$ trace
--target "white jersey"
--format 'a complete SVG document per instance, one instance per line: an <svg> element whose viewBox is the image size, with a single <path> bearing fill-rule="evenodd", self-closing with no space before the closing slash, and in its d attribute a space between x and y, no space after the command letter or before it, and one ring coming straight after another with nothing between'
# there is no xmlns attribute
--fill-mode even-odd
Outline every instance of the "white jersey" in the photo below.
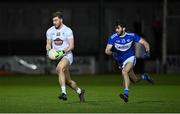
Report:
<svg viewBox="0 0 180 114"><path fill-rule="evenodd" d="M64 25L59 29L57 29L53 26L47 30L46 35L47 39L51 39L52 43L52 48L56 50L63 50L69 46L68 41L68 39L73 39L74 37L73 38L73 33L71 29L65 25Z"/></svg>

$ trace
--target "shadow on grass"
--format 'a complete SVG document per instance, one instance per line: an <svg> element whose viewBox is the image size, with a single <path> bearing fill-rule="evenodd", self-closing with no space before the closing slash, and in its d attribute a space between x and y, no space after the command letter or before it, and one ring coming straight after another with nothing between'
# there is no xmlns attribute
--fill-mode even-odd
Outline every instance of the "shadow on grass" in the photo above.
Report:
<svg viewBox="0 0 180 114"><path fill-rule="evenodd" d="M81 104L94 105L100 105L104 103L110 103L112 101L108 100L89 100L87 101L83 102L85 103L80 103L79 101L75 101L66 103L67 104Z"/></svg>
<svg viewBox="0 0 180 114"><path fill-rule="evenodd" d="M145 101L132 102L135 103L140 103L138 104L147 103L165 103L165 101L158 100L154 101L156 100L152 101L148 100L150 101L146 100L143 100Z"/></svg>

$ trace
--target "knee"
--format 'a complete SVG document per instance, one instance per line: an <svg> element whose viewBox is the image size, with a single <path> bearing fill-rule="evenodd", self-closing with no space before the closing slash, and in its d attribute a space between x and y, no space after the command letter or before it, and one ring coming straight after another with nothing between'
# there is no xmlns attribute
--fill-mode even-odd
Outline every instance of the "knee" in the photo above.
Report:
<svg viewBox="0 0 180 114"><path fill-rule="evenodd" d="M122 71L122 75L125 76L127 76L128 75L128 71L124 69Z"/></svg>
<svg viewBox="0 0 180 114"><path fill-rule="evenodd" d="M59 66L58 67L57 65L56 70L58 73L63 72L65 72L65 67Z"/></svg>

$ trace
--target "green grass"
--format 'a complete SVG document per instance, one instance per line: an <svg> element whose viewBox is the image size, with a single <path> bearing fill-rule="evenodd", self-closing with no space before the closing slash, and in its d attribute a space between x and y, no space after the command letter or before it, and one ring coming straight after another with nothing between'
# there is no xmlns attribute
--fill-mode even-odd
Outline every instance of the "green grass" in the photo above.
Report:
<svg viewBox="0 0 180 114"><path fill-rule="evenodd" d="M73 75L72 77L80 86L86 90L86 102L82 104L80 103L76 92L71 90L70 88L67 88L68 100L66 101L61 101L57 99L60 89L57 79L57 76L53 75L32 75L4 76L0 76L0 112L25 112L52 112L50 113L57 112L124 112L122 113L129 112L180 112L180 75L176 74L162 75L164 74L158 75L152 74L152 77L155 81L155 85L151 85L146 82L141 82L130 86L130 97L128 103L124 103L117 95L123 90L122 83L122 79L120 75L106 75Z"/></svg>

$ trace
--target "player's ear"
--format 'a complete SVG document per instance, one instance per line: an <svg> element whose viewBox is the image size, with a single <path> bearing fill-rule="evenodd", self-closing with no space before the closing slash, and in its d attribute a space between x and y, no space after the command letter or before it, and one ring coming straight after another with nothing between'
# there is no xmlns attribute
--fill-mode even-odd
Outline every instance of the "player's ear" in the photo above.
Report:
<svg viewBox="0 0 180 114"><path fill-rule="evenodd" d="M62 17L61 19L60 19L62 23L63 21Z"/></svg>
<svg viewBox="0 0 180 114"><path fill-rule="evenodd" d="M127 28L123 27L123 31L125 31L125 29Z"/></svg>

